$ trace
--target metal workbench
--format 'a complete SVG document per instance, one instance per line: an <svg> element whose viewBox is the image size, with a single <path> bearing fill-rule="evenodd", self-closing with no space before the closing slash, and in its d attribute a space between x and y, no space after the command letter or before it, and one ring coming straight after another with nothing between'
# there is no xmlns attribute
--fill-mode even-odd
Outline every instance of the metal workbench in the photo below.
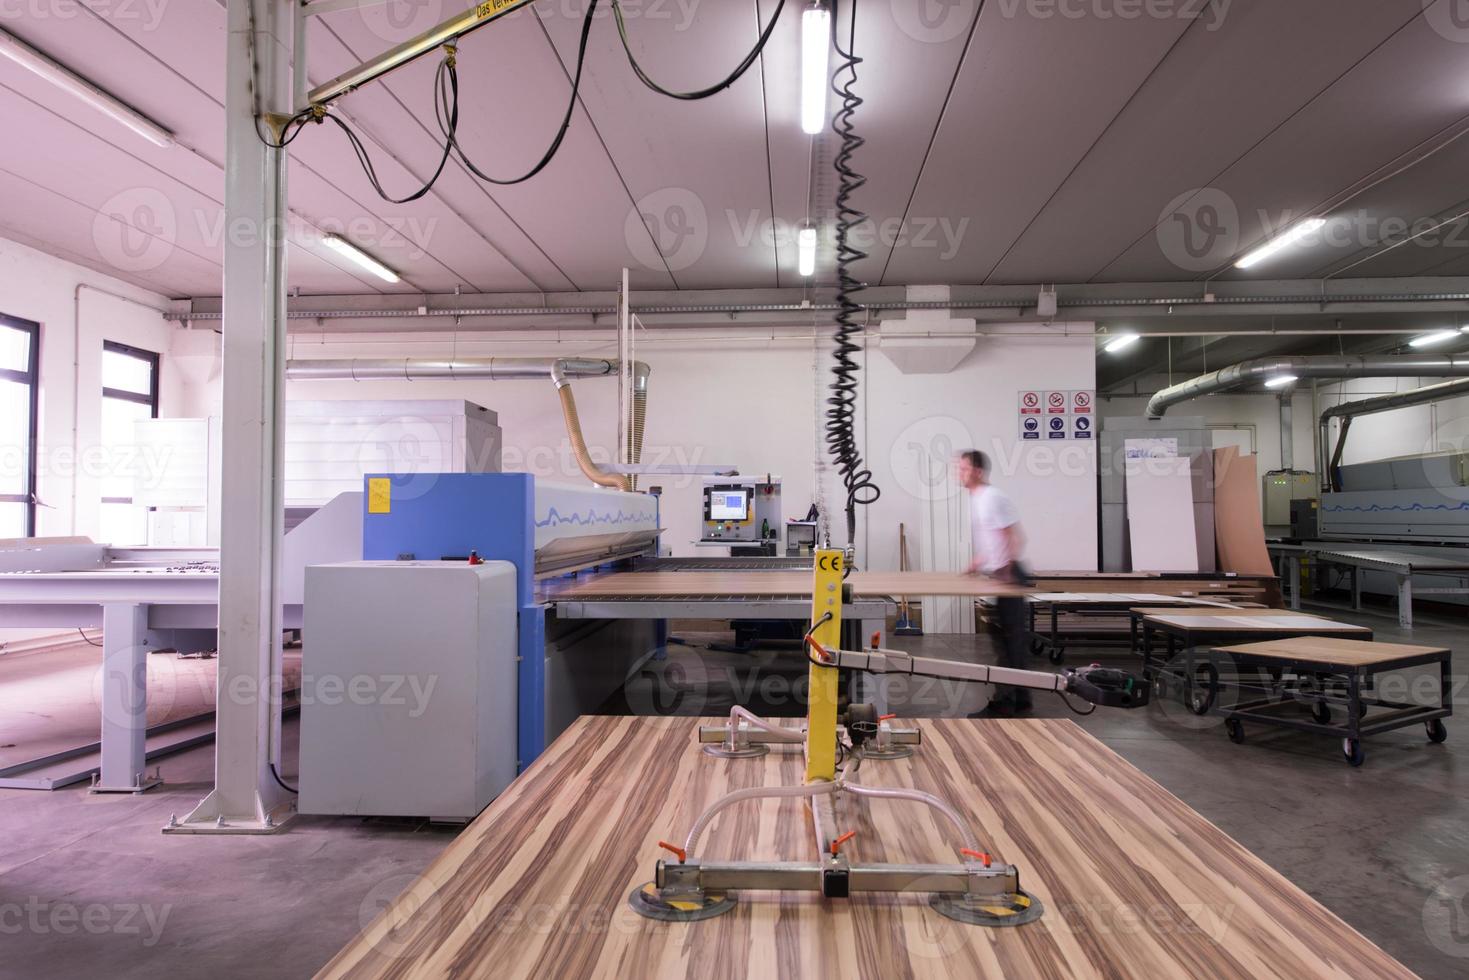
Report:
<svg viewBox="0 0 1469 980"><path fill-rule="evenodd" d="M1304 542L1299 544L1269 543L1268 550L1286 566L1282 578L1288 579L1287 598L1292 609L1300 609L1300 564L1303 558L1310 557L1319 564L1340 566L1351 570L1352 609L1361 610L1361 581L1363 570L1389 573L1396 578L1398 619L1402 629L1412 630L1413 623L1412 601L1415 592L1420 595L1469 595L1469 552L1463 557L1418 554L1358 543ZM1414 574L1444 576L1461 580L1459 587L1413 587Z"/></svg>

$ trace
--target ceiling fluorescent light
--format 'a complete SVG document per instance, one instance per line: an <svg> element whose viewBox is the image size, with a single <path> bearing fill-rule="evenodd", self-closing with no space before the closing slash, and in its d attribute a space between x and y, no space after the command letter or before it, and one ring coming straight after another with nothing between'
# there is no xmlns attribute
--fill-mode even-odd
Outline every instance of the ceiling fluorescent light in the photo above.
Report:
<svg viewBox="0 0 1469 980"><path fill-rule="evenodd" d="M1283 234L1251 252L1237 262L1236 268L1247 269L1271 257L1280 251L1295 244L1324 227L1326 222L1324 218L1312 218L1301 222Z"/></svg>
<svg viewBox="0 0 1469 980"><path fill-rule="evenodd" d="M1264 383L1265 387L1270 388L1277 388L1292 384L1299 380L1297 376L1288 374L1282 374L1270 377Z"/></svg>
<svg viewBox="0 0 1469 980"><path fill-rule="evenodd" d="M159 147L168 147L174 143L173 134L99 87L7 32L0 30L0 55L6 57L91 106Z"/></svg>
<svg viewBox="0 0 1469 980"><path fill-rule="evenodd" d="M798 272L803 277L810 277L814 273L817 238L815 227L801 227L798 233L797 245L798 249Z"/></svg>
<svg viewBox="0 0 1469 980"><path fill-rule="evenodd" d="M1440 344L1460 337L1461 333L1457 330L1442 330L1412 338L1409 342L1409 347L1418 348Z"/></svg>
<svg viewBox="0 0 1469 980"><path fill-rule="evenodd" d="M814 136L825 129L830 39L830 13L822 0L815 0L805 10L802 17L801 66L801 124L804 132Z"/></svg>
<svg viewBox="0 0 1469 980"><path fill-rule="evenodd" d="M332 234L323 236L324 243L338 253L387 282L396 283L401 279L398 274L339 236Z"/></svg>
<svg viewBox="0 0 1469 980"><path fill-rule="evenodd" d="M1129 347L1139 339L1138 335L1134 333L1124 333L1115 337L1104 346L1105 353L1117 353Z"/></svg>

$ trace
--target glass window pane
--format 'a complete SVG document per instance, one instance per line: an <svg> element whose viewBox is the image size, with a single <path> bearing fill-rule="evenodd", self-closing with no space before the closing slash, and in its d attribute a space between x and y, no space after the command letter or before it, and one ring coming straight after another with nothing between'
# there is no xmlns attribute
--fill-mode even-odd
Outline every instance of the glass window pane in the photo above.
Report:
<svg viewBox="0 0 1469 980"><path fill-rule="evenodd" d="M0 368L28 372L30 368L30 332L5 325L0 325Z"/></svg>
<svg viewBox="0 0 1469 980"><path fill-rule="evenodd" d="M26 537L26 510L24 504L12 502L0 502L0 540Z"/></svg>
<svg viewBox="0 0 1469 980"><path fill-rule="evenodd" d="M30 407L29 386L13 382L0 380L0 494L22 494L27 492L30 430Z"/></svg>
<svg viewBox="0 0 1469 980"><path fill-rule="evenodd" d="M134 494L134 479L137 473L137 462L135 420L151 418L151 406L121 399L104 397L101 425L101 445L107 451L99 455L100 471L94 474L100 481L102 498L113 497L131 498Z"/></svg>
<svg viewBox="0 0 1469 980"><path fill-rule="evenodd" d="M102 383L104 387L146 395L150 395L153 366L151 359L146 359L110 350L104 350L102 361Z"/></svg>
<svg viewBox="0 0 1469 980"><path fill-rule="evenodd" d="M100 535L99 542L116 546L130 546L145 545L147 541L148 512L146 508L129 504L103 503L100 510Z"/></svg>

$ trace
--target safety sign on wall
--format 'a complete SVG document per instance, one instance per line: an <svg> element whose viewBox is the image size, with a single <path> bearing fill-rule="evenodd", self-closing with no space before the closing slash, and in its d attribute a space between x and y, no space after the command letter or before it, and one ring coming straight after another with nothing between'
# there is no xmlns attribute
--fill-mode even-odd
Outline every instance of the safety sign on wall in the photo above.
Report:
<svg viewBox="0 0 1469 980"><path fill-rule="evenodd" d="M1058 440L1093 440L1096 423L1094 391L1090 390L1022 390L1018 394L1019 428L1020 437L1023 441Z"/></svg>

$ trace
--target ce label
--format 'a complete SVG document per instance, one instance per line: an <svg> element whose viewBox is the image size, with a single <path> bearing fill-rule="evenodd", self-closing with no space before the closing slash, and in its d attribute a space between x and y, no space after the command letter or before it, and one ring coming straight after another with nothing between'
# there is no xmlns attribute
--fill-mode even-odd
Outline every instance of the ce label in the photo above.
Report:
<svg viewBox="0 0 1469 980"><path fill-rule="evenodd" d="M818 560L818 568L823 571L842 571L842 557L839 553L834 555L823 555Z"/></svg>

